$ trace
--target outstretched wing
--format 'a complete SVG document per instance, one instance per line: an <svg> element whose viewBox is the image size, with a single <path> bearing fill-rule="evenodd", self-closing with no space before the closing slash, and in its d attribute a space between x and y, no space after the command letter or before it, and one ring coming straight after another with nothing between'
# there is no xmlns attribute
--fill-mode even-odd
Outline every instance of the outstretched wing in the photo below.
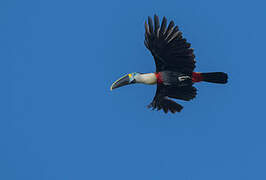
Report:
<svg viewBox="0 0 266 180"><path fill-rule="evenodd" d="M178 26L175 26L173 21L171 20L167 28L167 21L164 16L160 27L158 16L154 15L154 26L151 17L148 17L148 25L145 20L145 38L144 45L149 49L153 56L155 60L156 66L156 70L157 72L166 70L175 71L186 73L192 73L195 67L195 56L192 48L190 48L191 44L187 42L185 38L182 37L182 32L178 30Z"/></svg>
<svg viewBox="0 0 266 180"><path fill-rule="evenodd" d="M148 107L149 108L160 110L161 108L166 113L169 111L173 113L180 112L183 108L181 105L170 99L168 98L174 98L182 100L188 101L194 98L195 98L197 91L195 87L191 86L185 86L181 87L175 86L167 86L160 84L158 84L155 96L153 100Z"/></svg>
<svg viewBox="0 0 266 180"><path fill-rule="evenodd" d="M164 91L167 96L171 98L180 99L180 100L189 101L195 98L197 94L197 89L195 87L191 86L163 86L165 87L161 87L160 88L164 88ZM156 87L158 88L160 87L158 87Z"/></svg>

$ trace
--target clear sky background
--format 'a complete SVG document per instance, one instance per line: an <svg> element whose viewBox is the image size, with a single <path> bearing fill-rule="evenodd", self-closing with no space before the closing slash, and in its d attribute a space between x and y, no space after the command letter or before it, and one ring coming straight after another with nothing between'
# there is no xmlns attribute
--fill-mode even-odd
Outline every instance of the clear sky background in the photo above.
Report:
<svg viewBox="0 0 266 180"><path fill-rule="evenodd" d="M1 0L0 5L0 78L1 82L0 133L0 180L149 180L266 180L266 160L265 75L265 64L266 20L265 1L221 0L160 0L136 1L114 0L110 1L66 0ZM202 83L196 85L198 92L197 98L190 102L177 101L184 106L183 112L172 115L149 110L145 107L152 101L156 87L152 86L137 85L124 87L111 92L109 88L113 81L127 73L134 72L154 72L155 66L152 57L144 45L144 22L148 15L153 17L154 13L175 21L195 50L197 65L196 71L210 72L215 71L223 71L229 73L229 83L225 85Z"/></svg>

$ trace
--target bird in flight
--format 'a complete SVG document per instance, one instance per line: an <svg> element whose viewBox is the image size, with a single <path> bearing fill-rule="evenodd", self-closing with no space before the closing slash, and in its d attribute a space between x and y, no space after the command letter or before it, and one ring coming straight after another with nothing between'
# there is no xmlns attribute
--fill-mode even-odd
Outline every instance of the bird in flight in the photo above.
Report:
<svg viewBox="0 0 266 180"><path fill-rule="evenodd" d="M148 106L148 107L153 109L162 110L166 113L169 111L173 113L180 112L183 108L180 104L176 103L172 98L188 101L196 97L197 90L193 85L196 83L204 81L204 82L217 83L223 84L227 83L228 75L223 72L212 72L208 73L194 72L196 62L194 53L190 43L187 42L185 38L183 38L182 33L177 26L175 26L172 20L167 27L167 20L164 16L160 25L158 16L154 14L154 23L151 17L148 17L148 24L145 20L145 38L144 43L146 47L151 53L154 58L156 66L156 72L152 73L142 73L136 72L128 74L120 78L112 84L111 89L112 90L116 88L135 83L140 83L150 85L156 84L157 88L156 93L152 101Z"/></svg>

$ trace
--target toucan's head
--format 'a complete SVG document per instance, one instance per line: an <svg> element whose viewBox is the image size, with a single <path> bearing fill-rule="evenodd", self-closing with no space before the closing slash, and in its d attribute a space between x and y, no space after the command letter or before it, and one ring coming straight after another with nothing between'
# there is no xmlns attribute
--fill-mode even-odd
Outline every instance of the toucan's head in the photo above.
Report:
<svg viewBox="0 0 266 180"><path fill-rule="evenodd" d="M137 82L137 80L138 76L142 73L134 72L129 74L128 74L122 77L117 80L112 84L110 89L112 90L116 88L131 84L133 84Z"/></svg>

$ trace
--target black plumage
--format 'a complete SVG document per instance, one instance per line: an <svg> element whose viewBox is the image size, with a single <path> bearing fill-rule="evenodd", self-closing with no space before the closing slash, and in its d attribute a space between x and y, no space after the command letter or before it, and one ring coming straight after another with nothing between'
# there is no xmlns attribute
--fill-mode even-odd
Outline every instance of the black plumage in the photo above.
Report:
<svg viewBox="0 0 266 180"><path fill-rule="evenodd" d="M192 99L196 96L196 88L192 86L193 84L191 79L192 73L195 67L195 56L192 48L190 48L191 45L183 38L182 33L177 26L175 26L173 21L171 20L167 28L167 21L164 16L160 27L159 20L158 16L154 15L154 25L151 17L148 17L148 25L145 21L145 38L144 45L149 49L153 56L155 61L156 67L156 72L159 73L162 79L162 83L158 83L156 93L154 99L148 107L159 110L163 109L166 114L169 111L173 113L181 111L183 107L174 101L169 98L173 98L188 101ZM187 78L183 81L181 81L177 78L182 76Z"/></svg>
<svg viewBox="0 0 266 180"><path fill-rule="evenodd" d="M178 99L188 101L196 97L197 93L197 89L192 84L203 81L207 82L225 84L228 78L227 74L223 72L212 72L208 73L194 72L196 62L194 52L187 40L183 38L182 33L172 20L167 27L167 20L164 16L160 25L159 17L155 15L153 21L151 17L148 17L148 23L145 21L145 38L144 43L154 57L156 68L156 73L140 73L136 72L128 74L120 78L112 84L111 89L112 90L122 86L136 83L151 84L157 84L157 90L152 102L147 106L150 108L160 110L162 109L165 113L169 112L175 113L181 111L183 107L172 99Z"/></svg>
<svg viewBox="0 0 266 180"><path fill-rule="evenodd" d="M182 33L179 31L178 26L174 26L174 22L172 20L166 30L167 22L165 16L162 21L161 27L158 27L159 21L158 16L155 15L154 17L155 24L157 27L153 28L153 23L151 17L148 17L148 25L145 21L145 39L144 43L146 47L150 50L155 60L156 66L156 71L158 72L166 70L181 72L189 74L194 71L195 65L195 56L192 48L190 48L191 45L182 37Z"/></svg>

